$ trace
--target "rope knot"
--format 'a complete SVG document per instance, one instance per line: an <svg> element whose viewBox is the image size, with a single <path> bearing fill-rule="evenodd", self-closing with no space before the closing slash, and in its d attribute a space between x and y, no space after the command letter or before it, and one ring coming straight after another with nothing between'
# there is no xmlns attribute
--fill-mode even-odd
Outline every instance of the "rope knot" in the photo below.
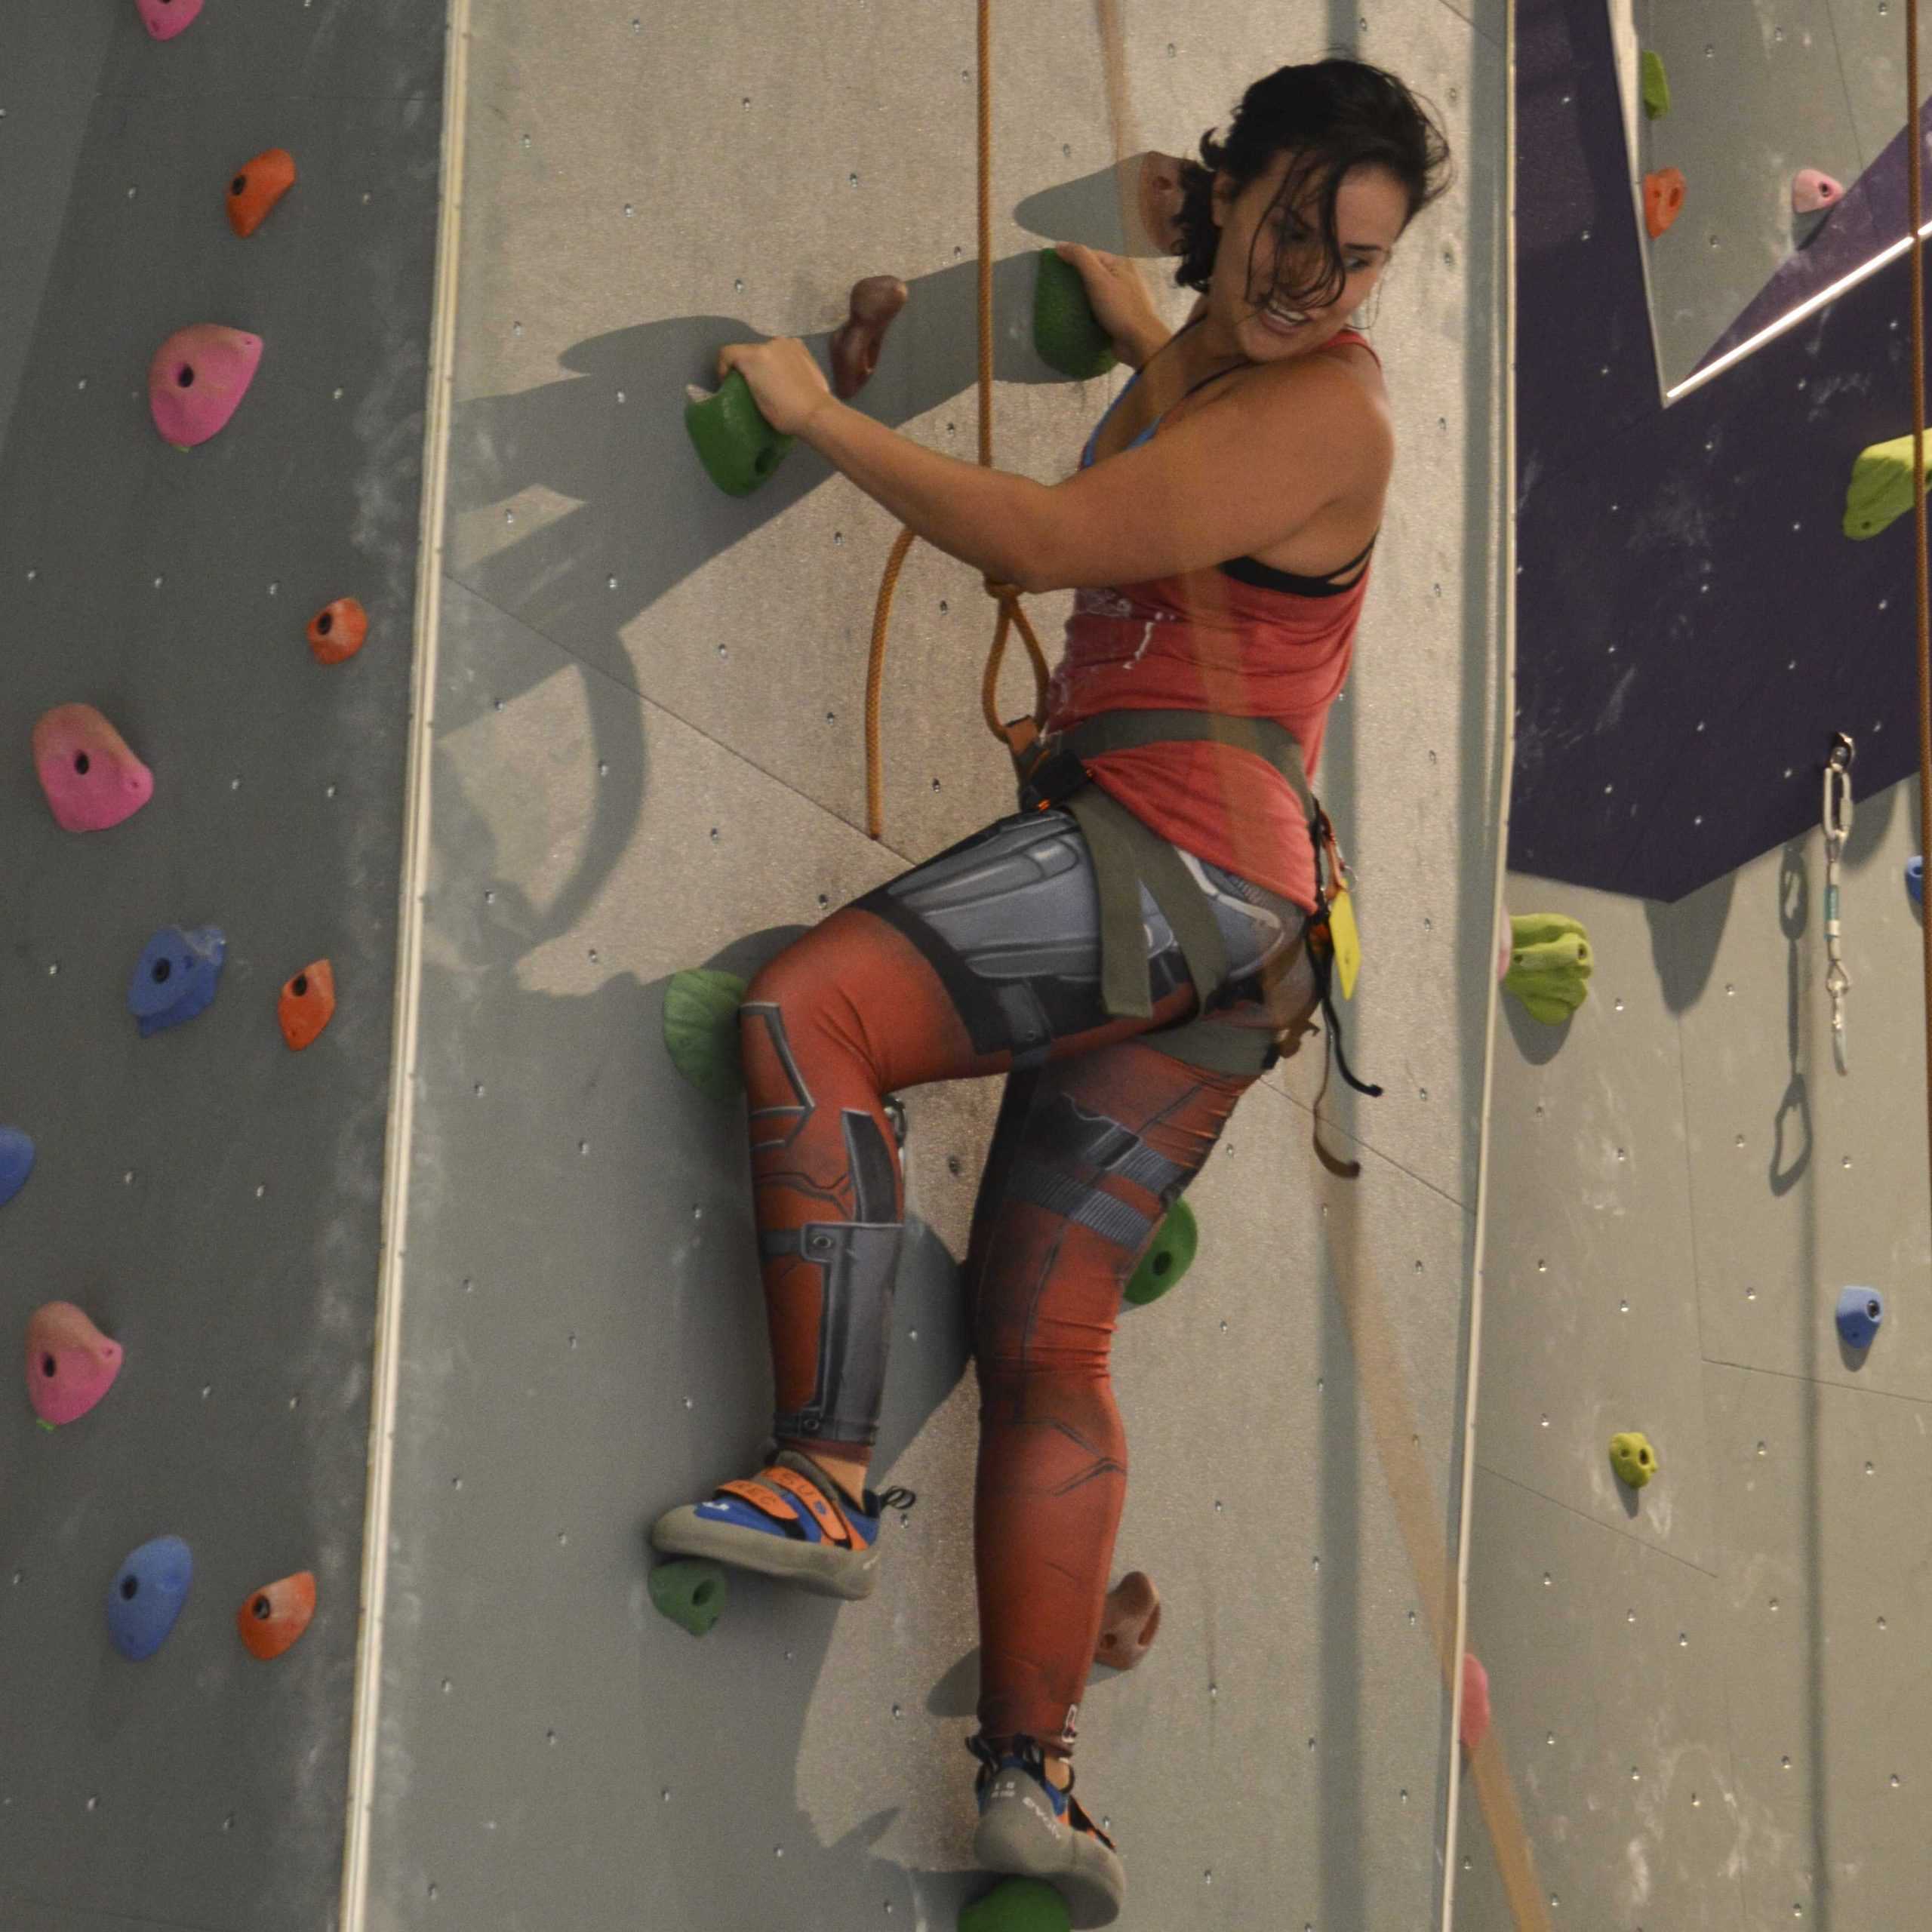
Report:
<svg viewBox="0 0 1932 1932"><path fill-rule="evenodd" d="M988 595L1003 604L1016 601L1024 594L1020 586L986 576L983 577L983 586Z"/></svg>

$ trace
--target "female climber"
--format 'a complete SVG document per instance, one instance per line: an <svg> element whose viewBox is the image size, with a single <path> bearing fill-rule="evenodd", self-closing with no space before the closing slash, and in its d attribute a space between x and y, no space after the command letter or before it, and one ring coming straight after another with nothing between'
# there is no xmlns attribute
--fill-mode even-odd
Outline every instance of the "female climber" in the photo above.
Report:
<svg viewBox="0 0 1932 1932"><path fill-rule="evenodd" d="M1305 943L1334 851L1306 785L1350 658L1394 455L1379 358L1350 321L1381 280L1407 224L1447 186L1447 142L1423 106L1390 74L1341 58L1278 69L1247 88L1226 135L1182 166L1177 283L1201 294L1189 321L1170 337L1126 263L1063 244L1121 357L1138 371L1096 427L1075 472L1054 486L937 454L835 400L810 351L789 338L723 348L774 429L801 438L920 537L1001 583L1077 592L1017 812L831 915L757 974L739 1014L777 1413L768 1461L654 1525L660 1551L713 1558L850 1600L874 1589L881 1514L910 1497L866 1487L881 1409L903 1208L899 1155L883 1097L931 1081L1006 1075L964 1269L981 1401L974 1549L981 1635L976 1858L985 1869L1044 1878L1063 1892L1076 1927L1110 1924L1125 1896L1122 1860L1071 1789L1078 1711L1094 1655L1128 1469L1108 1355L1121 1293L1165 1212L1201 1168L1244 1091L1300 1035L1326 989Z"/></svg>

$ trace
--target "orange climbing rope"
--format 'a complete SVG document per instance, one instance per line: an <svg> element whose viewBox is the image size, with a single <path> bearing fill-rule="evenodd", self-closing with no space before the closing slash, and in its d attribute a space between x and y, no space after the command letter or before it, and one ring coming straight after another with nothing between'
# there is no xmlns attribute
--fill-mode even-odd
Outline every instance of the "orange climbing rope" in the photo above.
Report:
<svg viewBox="0 0 1932 1932"><path fill-rule="evenodd" d="M1920 851L1932 854L1932 595L1928 594L1927 517L1925 474L1925 353L1921 224L1923 136L1921 133L1918 49L1918 0L1906 0L1907 103L1910 307L1916 610L1920 774ZM1921 921L1926 1026L1928 1137L1932 1137L1932 918Z"/></svg>
<svg viewBox="0 0 1932 1932"><path fill-rule="evenodd" d="M979 463L992 467L992 346L991 185L991 0L979 0L977 26L978 85L978 345ZM915 534L910 526L901 528L884 567L875 605L868 673L865 717L868 832L875 841L883 837L883 811L880 721L885 647L894 589ZM1035 724L1043 722L1048 669L1040 643L1020 602L1020 586L984 576L982 586L1000 606L998 620L982 683L982 712L989 728L1003 743L1012 743L998 712L997 685L1010 631L1017 627L1031 660L1035 685Z"/></svg>

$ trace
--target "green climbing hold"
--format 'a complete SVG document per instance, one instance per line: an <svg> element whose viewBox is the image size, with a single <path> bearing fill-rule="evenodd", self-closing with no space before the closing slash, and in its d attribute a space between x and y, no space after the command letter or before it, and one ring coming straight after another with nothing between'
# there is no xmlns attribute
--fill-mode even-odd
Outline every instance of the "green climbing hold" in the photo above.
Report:
<svg viewBox="0 0 1932 1932"><path fill-rule="evenodd" d="M1065 1897L1050 1884L1033 1878L1007 1879L977 1901L961 1910L958 1922L958 1932L1070 1932L1071 1915Z"/></svg>
<svg viewBox="0 0 1932 1932"><path fill-rule="evenodd" d="M1640 1488L1648 1483L1660 1466L1656 1454L1646 1437L1640 1432L1620 1432L1612 1437L1609 1451L1613 1466L1621 1479L1632 1488Z"/></svg>
<svg viewBox="0 0 1932 1932"><path fill-rule="evenodd" d="M765 482L792 447L795 438L778 434L763 417L740 371L733 368L715 395L688 401L684 417L688 432L712 481L727 494L746 496Z"/></svg>
<svg viewBox="0 0 1932 1932"><path fill-rule="evenodd" d="M1198 1243L1198 1225L1191 1209L1184 1198L1177 1201L1164 1217L1124 1292L1127 1301L1137 1306L1145 1306L1158 1299L1183 1278L1195 1256Z"/></svg>
<svg viewBox="0 0 1932 1932"><path fill-rule="evenodd" d="M707 1634L727 1605L727 1583L724 1570L718 1563L702 1560L683 1560L661 1564L651 1572L648 1586L654 1605L660 1613L697 1638Z"/></svg>
<svg viewBox="0 0 1932 1932"><path fill-rule="evenodd" d="M1646 51L1641 56L1641 94L1648 118L1654 119L1662 118L1670 112L1671 93L1663 60L1656 52Z"/></svg>
<svg viewBox="0 0 1932 1932"><path fill-rule="evenodd" d="M1555 915L1534 915L1513 917L1511 962L1503 986L1520 999L1534 1018L1550 1025L1560 1024L1583 1003L1588 995L1587 981L1593 972L1593 958L1586 930L1577 921Z"/></svg>
<svg viewBox="0 0 1932 1932"><path fill-rule="evenodd" d="M1034 321L1035 346L1041 358L1060 374L1083 381L1104 375L1114 368L1118 359L1110 337L1094 315L1078 269L1049 248L1039 251Z"/></svg>
<svg viewBox="0 0 1932 1932"><path fill-rule="evenodd" d="M1909 432L1903 436L1868 447L1857 457L1848 488L1843 525L1844 535L1857 541L1876 536L1913 506L1913 436ZM1932 428L1926 431L1926 448L1932 453ZM1928 483L1932 483L1932 463L1928 463Z"/></svg>
<svg viewBox="0 0 1932 1932"><path fill-rule="evenodd" d="M690 1084L711 1098L728 1101L742 1091L743 1078L737 1015L747 989L747 982L734 974L712 969L696 969L673 974L666 989L663 1023L664 1044L675 1068Z"/></svg>

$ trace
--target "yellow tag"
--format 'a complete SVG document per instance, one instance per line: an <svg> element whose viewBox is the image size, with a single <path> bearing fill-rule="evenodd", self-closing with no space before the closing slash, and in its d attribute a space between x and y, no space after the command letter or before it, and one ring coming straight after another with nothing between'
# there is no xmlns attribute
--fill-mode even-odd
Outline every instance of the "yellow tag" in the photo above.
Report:
<svg viewBox="0 0 1932 1932"><path fill-rule="evenodd" d="M1334 960L1343 999L1352 998L1361 962L1360 939L1347 887L1338 882L1331 901L1329 918Z"/></svg>

